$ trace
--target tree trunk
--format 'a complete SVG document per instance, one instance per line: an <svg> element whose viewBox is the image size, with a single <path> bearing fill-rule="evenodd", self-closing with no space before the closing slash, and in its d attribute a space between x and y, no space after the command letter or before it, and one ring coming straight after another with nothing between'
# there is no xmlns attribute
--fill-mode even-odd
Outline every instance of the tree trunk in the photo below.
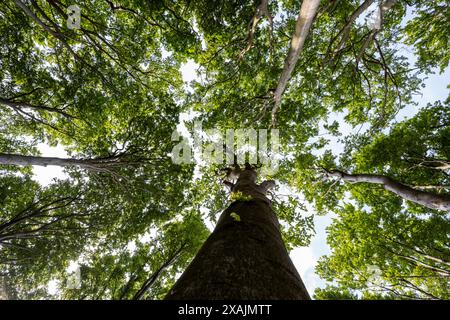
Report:
<svg viewBox="0 0 450 320"><path fill-rule="evenodd" d="M272 125L274 125L277 111L281 104L282 95L291 77L300 55L302 49L309 32L309 30L315 18L317 9L320 3L320 0L304 0L301 6L299 15L296 23L295 30L290 43L290 47L286 58L284 64L283 70L274 93L274 100L275 104L272 113Z"/></svg>
<svg viewBox="0 0 450 320"><path fill-rule="evenodd" d="M245 169L240 175L232 190L236 194L243 193L241 199L232 203L222 214L214 230L185 271L165 298L169 300L188 299L241 299L250 300L273 299L296 299L300 300L311 299L298 273L289 256L282 239L278 220L265 194L270 183L256 184L256 172L251 169Z"/></svg>
<svg viewBox="0 0 450 320"><path fill-rule="evenodd" d="M145 281L141 287L135 294L133 297L133 300L138 300L142 299L145 294L154 284L163 272L177 260L182 252L186 246L185 242L181 247L172 254L149 278L145 280Z"/></svg>
<svg viewBox="0 0 450 320"><path fill-rule="evenodd" d="M23 156L24 155L0 153L0 165L4 164L6 165L29 166L50 166L69 167L76 166L94 172L103 172L115 175L114 170L117 167L122 167L133 164L133 162L121 159L119 156L113 156L105 158L85 159L78 159L47 157Z"/></svg>
<svg viewBox="0 0 450 320"><path fill-rule="evenodd" d="M389 177L380 175L368 174L350 174L337 170L327 171L328 175L336 177L350 183L367 183L380 184L387 190L392 192L406 200L411 201L429 208L445 211L450 211L450 195L444 194L437 194L418 190L403 184Z"/></svg>
<svg viewBox="0 0 450 320"><path fill-rule="evenodd" d="M69 159L53 157L23 156L25 155L8 154L0 153L0 164L7 165L13 165L26 166L30 165L41 166L46 166L50 165L57 166L73 166L75 165L80 166L84 166L89 164L89 160Z"/></svg>

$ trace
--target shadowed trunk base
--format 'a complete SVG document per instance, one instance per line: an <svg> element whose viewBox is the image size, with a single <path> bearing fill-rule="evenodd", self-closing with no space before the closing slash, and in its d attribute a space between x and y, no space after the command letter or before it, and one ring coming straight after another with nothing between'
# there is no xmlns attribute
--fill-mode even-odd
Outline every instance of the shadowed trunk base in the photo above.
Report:
<svg viewBox="0 0 450 320"><path fill-rule="evenodd" d="M311 299L297 271L290 258L282 240L278 220L272 209L269 200L255 199L250 201L237 201L233 203L223 212L215 229L209 237L186 270L165 298L170 300L185 299L229 299L260 300L267 299L298 300Z"/></svg>

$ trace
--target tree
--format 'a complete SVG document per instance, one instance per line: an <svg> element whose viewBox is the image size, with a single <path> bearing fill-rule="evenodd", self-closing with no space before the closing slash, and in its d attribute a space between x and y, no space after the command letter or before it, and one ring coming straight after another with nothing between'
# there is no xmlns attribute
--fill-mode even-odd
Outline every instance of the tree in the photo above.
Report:
<svg viewBox="0 0 450 320"><path fill-rule="evenodd" d="M391 199L379 196L380 205L369 210L362 209L348 204L339 210L339 218L330 226L328 240L333 251L330 256L322 258L317 269L320 275L326 279L335 281L339 284L340 290L349 291L354 293L361 292L366 295L376 291L382 298L421 299L448 299L449 286L448 282L449 272L449 248L445 236L450 230L449 220L442 216L433 216L424 219L404 210L399 210L399 203ZM316 294L325 294L320 289Z"/></svg>
<svg viewBox="0 0 450 320"><path fill-rule="evenodd" d="M378 184L406 200L418 203L431 209L450 211L450 197L444 192L448 185L448 172L450 168L448 160L450 144L448 139L449 129L448 125L450 117L448 103L442 104L438 102L423 109L412 119L394 125L388 134L379 134L374 137L370 138L369 142L352 155L344 158L343 162L354 169L357 173L351 174L338 170L329 170L325 169L326 175L350 183L369 183Z"/></svg>
<svg viewBox="0 0 450 320"><path fill-rule="evenodd" d="M450 229L445 205L440 207L412 199L401 192L401 189L428 197L432 202L442 198L442 205L448 201L448 170L445 165L450 145L448 140L449 132L448 121L449 117L447 104L437 103L423 109L411 119L398 123L392 127L389 133L383 133L370 137L365 137L363 147L358 147L353 154L345 156L341 163L346 164L358 173L346 176L334 181L330 192L345 192L336 190L342 188L351 192L355 204L344 203L332 209L340 218L331 225L329 232L330 245L333 250L331 255L323 259L318 269L319 273L327 279L337 280L343 290L361 290L366 294L370 294L370 289L379 291L383 298L390 297L419 299L447 299L449 268L448 244L445 238ZM374 265L379 272L377 280L373 279ZM386 191L371 182L374 177ZM394 189L386 187L384 183L393 183ZM392 179L403 182L398 190L394 187L399 183ZM317 291L319 295L325 297L324 291ZM370 172L370 174L359 174L359 172Z"/></svg>
<svg viewBox="0 0 450 320"><path fill-rule="evenodd" d="M205 242L194 259L168 294L165 299L295 299L300 300L311 299L300 277L288 255L282 239L278 220L270 205L270 202L266 196L270 182L265 181L258 185L256 170L246 163L245 169L239 171L237 181L231 188L235 200L222 214L213 232Z"/></svg>
<svg viewBox="0 0 450 320"><path fill-rule="evenodd" d="M329 232L333 251L316 270L334 285L316 292L317 298L447 298L449 289L445 284L448 268L447 223L449 143L448 102L415 108L414 97L420 93L425 76L448 67L447 4L439 0L358 1L350 0L312 1L223 0L126 2L95 0L79 4L81 23L79 28L67 28L69 1L9 0L0 2L0 226L0 275L10 296L18 298L115 299L148 299L192 297L187 292L200 272L211 276L201 282L210 292L195 288L196 295L226 295L224 287L213 293L215 278L233 277L231 297L309 298L287 254L294 247L308 245L313 233L313 215L334 213L337 217ZM269 185L250 181L251 190L237 190L252 170L246 170L231 196L219 177L222 165L175 164L170 160L172 131L185 125L188 130L201 120L204 127L221 130L252 127L280 129L280 151L279 170L269 178L261 167L259 180L277 180L276 189L255 196L255 189ZM67 177L42 187L33 177L32 165L62 165ZM68 156L47 157L39 152L39 144L62 147ZM182 71L186 65L196 64L198 77L188 83L183 82ZM284 290L270 293L262 285L270 282L289 283ZM80 288L71 288L74 265L82 280ZM412 118L398 123L397 113L407 106ZM272 250L262 250L260 227L272 236L265 241ZM340 136L345 148L338 151L330 140ZM176 279L195 255L193 262L169 294ZM417 57L417 64L407 59L403 45ZM363 21L373 7L374 23ZM347 182L374 178L383 183ZM47 291L48 282L58 285L55 293ZM371 284L374 269L382 282ZM404 235L395 234L399 226L407 227ZM264 213L259 220L252 220L257 211ZM258 285L249 288L248 280L253 278ZM285 272L274 269L274 265L286 266ZM216 248L223 254L211 259ZM209 238L205 224L214 230ZM351 133L343 131L344 125L351 126ZM220 269L217 260L231 269ZM218 246L217 239L227 240Z"/></svg>

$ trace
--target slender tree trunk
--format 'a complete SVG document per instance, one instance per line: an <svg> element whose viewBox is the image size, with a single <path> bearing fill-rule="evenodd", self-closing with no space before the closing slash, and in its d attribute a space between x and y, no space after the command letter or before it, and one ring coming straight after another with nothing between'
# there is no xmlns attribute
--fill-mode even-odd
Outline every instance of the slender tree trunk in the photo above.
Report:
<svg viewBox="0 0 450 320"><path fill-rule="evenodd" d="M186 245L184 244L176 251L146 280L141 287L135 294L133 297L133 300L138 300L142 299L146 292L153 286L156 281L164 271L176 261L184 249Z"/></svg>
<svg viewBox="0 0 450 320"><path fill-rule="evenodd" d="M419 204L429 208L445 211L450 211L450 195L443 194L439 194L418 190L403 184L389 177L380 175L368 174L350 174L337 170L327 171L328 175L337 177L347 182L354 183L368 183L381 184L385 189L390 191L405 199Z"/></svg>
<svg viewBox="0 0 450 320"><path fill-rule="evenodd" d="M125 161L121 161L116 157L105 158L89 159L75 159L65 158L51 157L29 156L13 154L8 154L0 153L0 165L12 165L27 166L31 165L36 166L50 166L48 165L65 167L72 166L76 166L91 170L98 171L107 171L108 168L120 165L125 165L130 163Z"/></svg>
<svg viewBox="0 0 450 320"><path fill-rule="evenodd" d="M57 166L75 166L73 165L82 166L86 166L90 164L90 160L78 159L71 159L52 157L27 156L22 155L0 153L0 164L9 165L13 165L26 166L30 165L41 166L46 166L50 165Z"/></svg>
<svg viewBox="0 0 450 320"><path fill-rule="evenodd" d="M185 299L295 299L301 300L311 299L298 273L289 256L282 239L278 220L265 194L270 183L256 184L256 173L250 169L243 170L232 190L241 193L252 200L244 199L233 202L222 214L215 229L199 251L194 259L164 299L170 300Z"/></svg>
<svg viewBox="0 0 450 320"><path fill-rule="evenodd" d="M274 93L274 106L272 110L272 125L275 125L277 111L281 104L282 95L285 90L294 70L307 37L311 26L315 18L317 9L320 3L320 0L303 0L301 6L299 15L296 22L295 31L291 39L289 51L285 60L283 70Z"/></svg>

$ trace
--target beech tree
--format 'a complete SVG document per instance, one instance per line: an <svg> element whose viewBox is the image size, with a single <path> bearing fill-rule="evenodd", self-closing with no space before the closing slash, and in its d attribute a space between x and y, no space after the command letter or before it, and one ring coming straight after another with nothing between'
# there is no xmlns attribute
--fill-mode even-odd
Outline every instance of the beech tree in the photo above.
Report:
<svg viewBox="0 0 450 320"><path fill-rule="evenodd" d="M269 187L272 183L265 181L258 185L256 171L247 163L245 169L239 169L237 181L230 186L235 200L221 215L213 232L203 245L192 262L168 294L165 299L293 299L304 300L311 299L298 273L289 257L281 236L279 222L270 205L270 200L266 197ZM267 287L268 282L274 287Z"/></svg>
<svg viewBox="0 0 450 320"><path fill-rule="evenodd" d="M449 150L448 135L449 108L446 103L438 103L419 110L416 116L393 126L388 134L383 133L365 138L369 141L351 155L347 155L341 162L356 172L347 176L339 171L330 192L344 192L335 189L344 188L350 191L356 204L344 203L333 210L341 219L330 226L329 244L334 250L331 256L323 259L318 268L320 275L333 274L333 279L343 284L340 290L362 288L366 295L370 295L369 287L382 294L399 298L428 299L448 299L448 244L445 238L450 229L448 218L448 171L446 164ZM378 273L376 281L371 273L375 272L367 266L377 266ZM319 290L319 296L327 293ZM365 233L364 237L359 236L361 232ZM410 198L409 194L419 196ZM439 240L440 235L445 237Z"/></svg>
<svg viewBox="0 0 450 320"><path fill-rule="evenodd" d="M0 2L0 292L12 299L220 299L330 299L447 299L449 290L448 213L450 209L450 134L448 101L416 104L427 74L448 70L448 4L439 0L356 1L352 0L254 1L80 1L80 26L69 27L71 2L63 0L8 0ZM279 129L280 151L268 157L279 160L278 171L268 174L267 163L195 163L176 164L171 161L174 131L178 129L188 143L197 120L207 129L225 130L242 128ZM310 244L315 214L334 216L327 235L332 254L321 258L315 272L330 283L309 293L288 254L292 249ZM33 174L33 166L63 166L65 177L41 186ZM40 151L40 145L64 148L65 155L50 157ZM182 81L188 65L197 76L189 82ZM399 119L397 115L405 107L412 111L408 120ZM340 137L344 150L337 149L331 141ZM190 144L193 157L199 152ZM205 145L215 144L209 136Z"/></svg>

